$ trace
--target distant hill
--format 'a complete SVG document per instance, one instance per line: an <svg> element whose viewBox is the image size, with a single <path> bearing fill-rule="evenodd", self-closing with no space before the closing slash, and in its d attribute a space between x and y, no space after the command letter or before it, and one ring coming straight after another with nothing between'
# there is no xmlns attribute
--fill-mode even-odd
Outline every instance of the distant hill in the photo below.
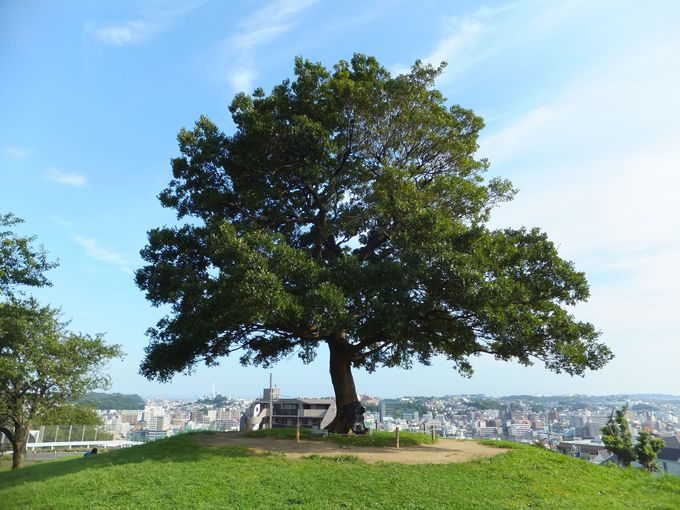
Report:
<svg viewBox="0 0 680 510"><path fill-rule="evenodd" d="M137 410L144 409L145 403L144 399L136 394L107 393L99 392L90 392L78 403L85 405L101 410L114 409Z"/></svg>
<svg viewBox="0 0 680 510"><path fill-rule="evenodd" d="M532 446L497 442L511 450L495 457L459 464L428 464L416 465L389 463L368 464L350 455L328 458L310 456L297 460L288 459L282 454L268 455L254 454L244 448L204 447L197 443L192 433L135 447L103 453L93 458L80 457L36 464L15 472L0 472L0 508L55 508L82 509L154 508L301 509L515 509L532 508L555 509L680 509L680 477L652 476L638 469L600 466Z"/></svg>

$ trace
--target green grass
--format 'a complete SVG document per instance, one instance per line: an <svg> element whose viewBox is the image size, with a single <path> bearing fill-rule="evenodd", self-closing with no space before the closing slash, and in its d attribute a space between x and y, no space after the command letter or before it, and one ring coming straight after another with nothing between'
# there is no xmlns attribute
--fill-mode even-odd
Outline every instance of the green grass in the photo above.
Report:
<svg viewBox="0 0 680 510"><path fill-rule="evenodd" d="M326 437L314 434L308 429L300 429L300 436L302 440L327 441L345 445L377 447L395 446L395 433L391 432L373 431L372 434L360 435L346 435L330 434ZM258 431L252 431L246 434L252 437L270 437L280 439L295 439L296 435L296 428L275 428ZM403 431L400 434L400 446L410 446L424 444L432 444L432 439L429 434Z"/></svg>
<svg viewBox="0 0 680 510"><path fill-rule="evenodd" d="M639 470L597 466L534 447L510 444L511 450L495 457L463 464L435 465L407 465L392 463L366 464L356 458L345 456L330 459L312 456L299 460L288 460L282 455L253 455L243 448L202 448L190 434L127 449L100 454L96 457L53 461L27 467L17 472L0 472L0 508L54 509L107 508L116 509L211 508L258 509L298 508L317 509L515 509L528 508L553 509L679 509L680 505L680 479L673 477L652 477Z"/></svg>

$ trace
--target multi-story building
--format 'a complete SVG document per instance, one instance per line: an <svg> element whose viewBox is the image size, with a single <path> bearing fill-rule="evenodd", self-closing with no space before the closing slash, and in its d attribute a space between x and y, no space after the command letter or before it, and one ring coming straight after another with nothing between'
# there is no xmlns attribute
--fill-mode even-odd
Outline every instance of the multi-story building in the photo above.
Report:
<svg viewBox="0 0 680 510"><path fill-rule="evenodd" d="M399 403L397 400L391 399L382 399L380 402L380 417L381 421L385 421L386 418L391 418L395 419L399 417L397 414L397 410Z"/></svg>
<svg viewBox="0 0 680 510"><path fill-rule="evenodd" d="M154 416L148 421L147 428L150 431L166 431L170 429L171 421L170 416Z"/></svg>
<svg viewBox="0 0 680 510"><path fill-rule="evenodd" d="M143 411L139 410L120 410L120 417L121 421L125 422L133 426L143 419Z"/></svg>
<svg viewBox="0 0 680 510"><path fill-rule="evenodd" d="M296 427L299 419L300 427L312 429L323 429L335 418L336 412L335 400L327 398L280 398L280 389L276 392L272 391L271 400L273 411L271 415L272 428L285 427ZM240 430L244 431L268 428L270 415L269 410L270 400L269 389L264 389L263 398L253 402L240 419Z"/></svg>
<svg viewBox="0 0 680 510"><path fill-rule="evenodd" d="M510 423L508 426L508 435L515 437L522 437L531 436L532 432L531 425L530 423L521 422L519 423Z"/></svg>

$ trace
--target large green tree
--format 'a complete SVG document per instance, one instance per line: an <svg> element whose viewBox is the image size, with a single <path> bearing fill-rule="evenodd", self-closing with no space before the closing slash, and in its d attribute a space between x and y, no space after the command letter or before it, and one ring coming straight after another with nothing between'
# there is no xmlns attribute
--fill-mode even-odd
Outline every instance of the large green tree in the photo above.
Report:
<svg viewBox="0 0 680 510"><path fill-rule="evenodd" d="M252 95L238 94L229 107L236 130L229 136L203 116L191 130L181 129L178 138L181 155L172 161L173 180L160 195L162 205L175 209L183 224L152 230L142 254L147 264L136 273L137 283L154 305L171 305L171 312L149 331L150 341L140 370L148 377L164 380L201 362L211 365L232 352L242 351L241 362L268 365L295 351L305 363L313 361L318 347L325 344L330 352L330 372L339 412L329 429L345 433L351 426L359 406L351 368L410 367L414 361L428 364L435 355L444 355L465 376L473 372L468 357L484 354L529 365L536 358L551 370L577 374L603 366L612 356L591 324L576 321L567 308L589 297L586 277L559 256L553 243L538 229L491 229L486 226L492 208L515 194L508 180L482 178L489 162L474 157L483 119L457 105L450 106L433 84L442 69L416 63L409 73L393 77L373 58L356 54L350 62L341 61L331 70L300 58L295 60L295 80L282 82L268 94L257 88Z"/></svg>
<svg viewBox="0 0 680 510"><path fill-rule="evenodd" d="M0 431L7 436L13 447L13 470L21 467L25 463L27 442L31 427L37 420L53 421L56 416L72 415L77 411L72 405L90 390L107 386L109 378L103 371L107 361L122 355L119 346L105 344L101 335L94 336L72 333L60 319L60 311L48 306L41 306L33 299L20 300L13 299L0 304Z"/></svg>

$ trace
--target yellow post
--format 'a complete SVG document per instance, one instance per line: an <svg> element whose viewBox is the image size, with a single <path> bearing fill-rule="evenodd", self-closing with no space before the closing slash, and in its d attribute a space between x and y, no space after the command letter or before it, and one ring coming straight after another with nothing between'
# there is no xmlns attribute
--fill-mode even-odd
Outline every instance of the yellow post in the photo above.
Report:
<svg viewBox="0 0 680 510"><path fill-rule="evenodd" d="M399 427L396 427L396 447L397 449L400 448L400 431Z"/></svg>
<svg viewBox="0 0 680 510"><path fill-rule="evenodd" d="M296 437L296 442L300 443L300 419L299 414L297 418Z"/></svg>

